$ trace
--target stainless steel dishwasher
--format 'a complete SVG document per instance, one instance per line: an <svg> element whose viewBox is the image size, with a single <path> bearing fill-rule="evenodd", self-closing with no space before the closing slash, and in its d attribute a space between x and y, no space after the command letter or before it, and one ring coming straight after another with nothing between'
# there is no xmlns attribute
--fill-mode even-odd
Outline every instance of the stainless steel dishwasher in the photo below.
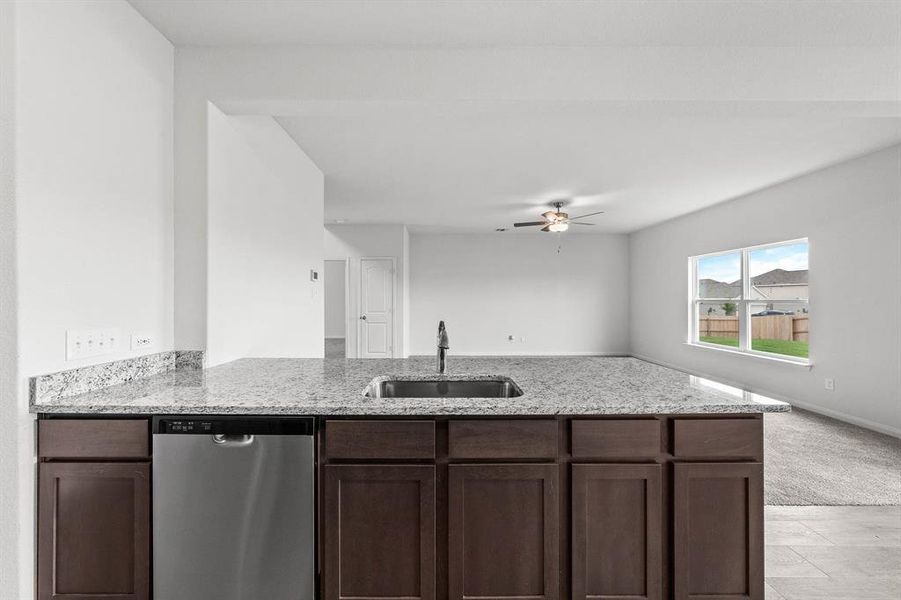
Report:
<svg viewBox="0 0 901 600"><path fill-rule="evenodd" d="M202 417L154 417L153 421L153 600L315 600L315 511L314 440L315 422L314 418Z"/></svg>

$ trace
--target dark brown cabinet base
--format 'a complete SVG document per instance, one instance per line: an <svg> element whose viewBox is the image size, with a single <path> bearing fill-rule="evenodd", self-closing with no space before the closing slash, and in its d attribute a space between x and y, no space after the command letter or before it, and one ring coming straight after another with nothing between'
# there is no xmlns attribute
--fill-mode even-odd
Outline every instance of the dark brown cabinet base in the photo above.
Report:
<svg viewBox="0 0 901 600"><path fill-rule="evenodd" d="M763 600L762 418L758 415L641 416L471 419L456 417L401 420L329 420L323 429L323 580L324 600L359 598L425 598L431 593L438 600ZM405 443L386 449L378 433L383 423L388 438L402 434Z"/></svg>
<svg viewBox="0 0 901 600"><path fill-rule="evenodd" d="M111 421L103 422L89 421L42 422L39 440L42 461L38 464L38 526L37 599L43 600L150 600L150 496L149 429L146 421ZM100 440L90 436L100 429L112 433L108 439ZM124 462L137 456L146 459L140 462ZM73 462L89 456L93 462Z"/></svg>
<svg viewBox="0 0 901 600"><path fill-rule="evenodd" d="M530 599L556 600L559 595L558 563L559 559L558 475L559 467L554 464L534 464L480 465L453 465L449 466L448 521L448 541L449 599L454 600L475 599Z"/></svg>
<svg viewBox="0 0 901 600"><path fill-rule="evenodd" d="M615 600L660 600L662 596L662 511L661 464L577 464L572 466L572 521L571 532L572 600L602 599Z"/></svg>
<svg viewBox="0 0 901 600"><path fill-rule="evenodd" d="M319 430L319 596L327 600L763 600L762 418L758 415L643 416L471 419L459 417L328 419ZM150 437L146 419L99 420L54 419L38 421L38 600L150 600Z"/></svg>
<svg viewBox="0 0 901 600"><path fill-rule="evenodd" d="M761 463L676 463L674 467L674 545L674 596L676 600L708 600L712 598L762 600L764 596L763 583L763 469Z"/></svg>
<svg viewBox="0 0 901 600"><path fill-rule="evenodd" d="M324 467L323 536L324 571L329 574L324 583L323 598L329 600L356 598L383 598L435 600L435 467L398 465L330 465Z"/></svg>

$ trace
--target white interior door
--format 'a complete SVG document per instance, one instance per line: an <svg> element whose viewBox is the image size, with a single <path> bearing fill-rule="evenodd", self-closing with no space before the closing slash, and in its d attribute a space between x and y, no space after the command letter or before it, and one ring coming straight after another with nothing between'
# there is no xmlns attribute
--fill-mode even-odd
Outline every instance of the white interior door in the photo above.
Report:
<svg viewBox="0 0 901 600"><path fill-rule="evenodd" d="M393 312L394 300L394 260L382 258L362 258L360 264L361 269L360 292L360 311L359 322L360 358L393 358L394 316Z"/></svg>

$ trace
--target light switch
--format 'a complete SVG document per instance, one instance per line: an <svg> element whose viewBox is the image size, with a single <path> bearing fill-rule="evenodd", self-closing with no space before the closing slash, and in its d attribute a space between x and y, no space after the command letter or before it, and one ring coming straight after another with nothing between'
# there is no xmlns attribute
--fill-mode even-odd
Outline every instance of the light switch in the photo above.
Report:
<svg viewBox="0 0 901 600"><path fill-rule="evenodd" d="M76 330L66 330L66 360L75 360L114 353L119 350L121 333L118 328L108 328L104 329Z"/></svg>

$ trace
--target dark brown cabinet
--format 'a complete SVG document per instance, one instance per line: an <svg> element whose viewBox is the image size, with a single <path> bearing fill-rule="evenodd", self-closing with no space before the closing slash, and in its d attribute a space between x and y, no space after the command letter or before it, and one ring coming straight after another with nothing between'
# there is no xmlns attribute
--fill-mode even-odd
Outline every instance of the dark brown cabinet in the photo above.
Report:
<svg viewBox="0 0 901 600"><path fill-rule="evenodd" d="M75 600L148 600L150 586L150 465L146 462L120 463L104 462L41 462L39 467L38 546L38 600Z"/></svg>
<svg viewBox="0 0 901 600"><path fill-rule="evenodd" d="M38 456L37 591L37 600L147 600L150 596L150 523L151 483L149 422L145 419L43 419L38 421Z"/></svg>
<svg viewBox="0 0 901 600"><path fill-rule="evenodd" d="M492 600L763 600L762 420L759 415L658 415L619 417L543 418L336 419L326 422L322 447L321 557L324 600L395 599Z"/></svg>
<svg viewBox="0 0 901 600"><path fill-rule="evenodd" d="M555 600L559 595L559 557L558 464L467 465L449 465L448 487L448 583L450 600L489 598L494 600L521 598Z"/></svg>
<svg viewBox="0 0 901 600"><path fill-rule="evenodd" d="M673 543L673 573L675 600L720 598L762 600L764 596L763 583L763 492L762 487L763 467L761 463L675 463L674 468Z"/></svg>
<svg viewBox="0 0 901 600"><path fill-rule="evenodd" d="M434 465L328 465L323 468L324 479L323 522L324 600L335 600L353 598L395 598L431 600L435 598L436 503L435 492L436 478Z"/></svg>
<svg viewBox="0 0 901 600"><path fill-rule="evenodd" d="M571 534L572 600L602 599L609 600L660 600L662 593L662 467L657 464L578 464L572 466L571 501Z"/></svg>

